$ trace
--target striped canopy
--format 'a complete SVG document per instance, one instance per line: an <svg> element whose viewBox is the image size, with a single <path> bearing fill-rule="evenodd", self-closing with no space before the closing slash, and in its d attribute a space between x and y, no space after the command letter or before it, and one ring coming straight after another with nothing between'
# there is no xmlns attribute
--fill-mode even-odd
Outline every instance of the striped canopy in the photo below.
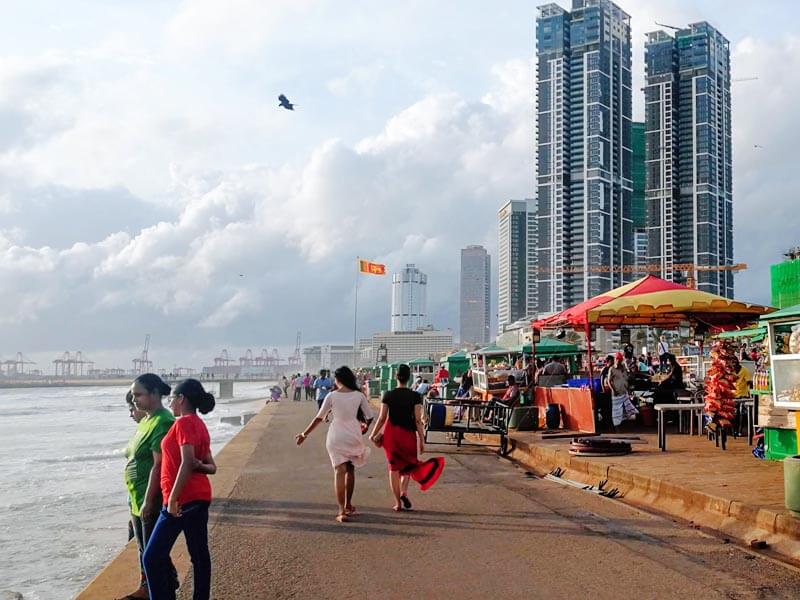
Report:
<svg viewBox="0 0 800 600"><path fill-rule="evenodd" d="M568 327L581 330L590 325L611 329L623 326L651 326L665 329L676 328L683 322L717 328L727 328L743 325L757 320L761 315L771 312L772 308L737 301L687 287L649 275L593 298L556 314L533 322L533 329L545 329L559 327Z"/></svg>

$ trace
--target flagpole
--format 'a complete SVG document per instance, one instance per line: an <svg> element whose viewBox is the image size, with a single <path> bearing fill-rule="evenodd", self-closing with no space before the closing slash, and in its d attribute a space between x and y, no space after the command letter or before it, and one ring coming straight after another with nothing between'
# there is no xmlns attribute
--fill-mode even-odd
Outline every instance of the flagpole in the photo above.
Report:
<svg viewBox="0 0 800 600"><path fill-rule="evenodd" d="M360 259L357 255L356 266L356 273L354 291L354 296L355 300L354 305L353 344L353 361L352 368L357 371L357 325L358 303L358 288L360 269Z"/></svg>

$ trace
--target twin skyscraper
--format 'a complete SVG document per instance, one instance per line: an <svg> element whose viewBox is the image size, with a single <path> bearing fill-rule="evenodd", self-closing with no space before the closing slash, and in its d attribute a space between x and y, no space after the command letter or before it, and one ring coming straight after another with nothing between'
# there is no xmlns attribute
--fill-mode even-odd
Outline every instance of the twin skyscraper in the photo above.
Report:
<svg viewBox="0 0 800 600"><path fill-rule="evenodd" d="M632 123L633 97L630 16L610 0L573 0L571 12L555 4L541 5L537 19L536 199L508 203L499 211L500 247L522 242L527 246L507 253L520 263L500 264L499 316L501 328L519 319L560 310L649 273L682 283L694 274L698 289L730 297L733 293L732 271L697 271L685 265L720 267L733 264L730 62L729 41L705 21L648 34L645 47L644 125ZM637 141L644 144L643 155L634 160Z"/></svg>

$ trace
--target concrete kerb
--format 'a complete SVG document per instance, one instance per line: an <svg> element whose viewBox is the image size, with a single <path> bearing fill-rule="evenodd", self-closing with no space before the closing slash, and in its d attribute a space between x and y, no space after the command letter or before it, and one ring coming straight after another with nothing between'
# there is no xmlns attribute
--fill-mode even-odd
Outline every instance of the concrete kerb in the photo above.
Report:
<svg viewBox="0 0 800 600"><path fill-rule="evenodd" d="M792 517L770 510L699 491L664 480L628 470L623 467L606 463L600 458L583 458L572 456L567 451L547 447L512 438L509 457L540 476L559 468L563 469L565 478L594 486L603 480L607 481L607 488L616 487L624 496L623 501L638 507L654 509L689 522L694 526L716 531L746 544L755 539L766 540L773 551L788 557L795 561L800 560L800 522Z"/></svg>
<svg viewBox="0 0 800 600"><path fill-rule="evenodd" d="M239 431L225 446L215 458L219 470L212 480L214 496L209 522L209 532L215 527L218 517L236 486L246 465L255 451L262 436L272 417L274 411L269 403ZM139 581L138 554L135 542L129 542L76 597L76 600L105 600L121 597L135 589ZM179 579L184 582L191 564L182 536L172 551L171 556L178 572Z"/></svg>

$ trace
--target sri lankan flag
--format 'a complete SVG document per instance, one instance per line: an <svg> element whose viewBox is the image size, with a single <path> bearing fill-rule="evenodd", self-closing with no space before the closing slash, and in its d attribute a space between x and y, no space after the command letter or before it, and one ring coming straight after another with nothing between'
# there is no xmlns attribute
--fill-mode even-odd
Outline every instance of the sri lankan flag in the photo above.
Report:
<svg viewBox="0 0 800 600"><path fill-rule="evenodd" d="M370 261L359 259L359 272L361 273L375 275L386 275L386 269L384 264L376 263Z"/></svg>

